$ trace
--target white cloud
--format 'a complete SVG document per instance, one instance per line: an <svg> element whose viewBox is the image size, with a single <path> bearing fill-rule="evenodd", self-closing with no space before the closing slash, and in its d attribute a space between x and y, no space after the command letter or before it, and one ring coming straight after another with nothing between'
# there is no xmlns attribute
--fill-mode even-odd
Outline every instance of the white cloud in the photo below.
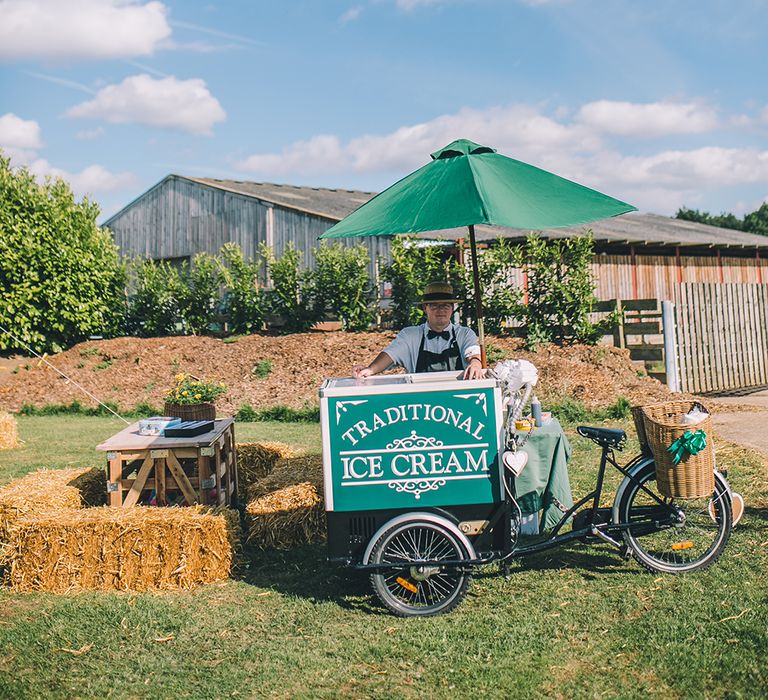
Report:
<svg viewBox="0 0 768 700"><path fill-rule="evenodd" d="M635 121L639 133L629 133L622 153L605 141L606 124L590 109L577 110L574 119L566 111L554 108L549 115L544 109L530 105L514 105L483 110L466 109L421 123L403 126L385 134L370 134L343 141L335 135L327 134L292 143L278 152L253 154L235 166L266 179L330 178L351 173L375 175L386 183L428 162L430 153L458 138L466 138L495 148L501 153L546 169L634 204L644 210L671 214L682 205L700 206L701 199L718 188L768 186L768 150L705 145L687 150L674 149L638 154L631 153L631 137L641 138L646 152L650 132L665 136L676 126L670 115L689 115L688 127L703 130L716 119L716 109L688 102L679 109L667 109L667 103L661 103L659 109L645 109L654 105L628 105L623 111L634 119L643 113L656 120L643 131Z"/></svg>
<svg viewBox="0 0 768 700"><path fill-rule="evenodd" d="M44 58L75 59L128 57L151 54L163 40L170 36L171 29L166 19L167 10L163 4L155 1L140 3L122 0L3 0L0 28L0 58L11 59Z"/></svg>
<svg viewBox="0 0 768 700"><path fill-rule="evenodd" d="M276 175L295 173L314 175L326 172L339 172L349 167L350 163L349 158L342 147L337 137L330 135L318 135L307 141L298 141L283 149L280 153L266 154L255 154L238 163L236 167L248 171Z"/></svg>
<svg viewBox="0 0 768 700"><path fill-rule="evenodd" d="M455 114L441 116L431 121L402 127L387 135L365 135L342 144L336 136L328 135L318 136L306 141L295 142L278 153L253 155L238 164L239 168L273 177L277 175L329 173L350 170L358 172L380 172L403 171L422 165L429 160L429 154L457 138L469 138L481 144L489 145L518 159L539 158L543 152L574 152L597 147L599 141L580 125L567 126L539 113L532 107L523 104L509 107L484 110L465 109Z"/></svg>
<svg viewBox="0 0 768 700"><path fill-rule="evenodd" d="M600 100L583 105L576 116L578 121L603 133L622 136L654 137L675 134L695 134L710 131L718 125L717 112L710 106L699 103L681 103L667 102L642 104L618 101Z"/></svg>
<svg viewBox="0 0 768 700"><path fill-rule="evenodd" d="M172 76L156 80L146 73L125 78L122 83L105 87L98 91L94 99L78 104L67 111L66 116L103 119L111 123L134 123L180 130L195 134L210 134L214 124L225 119L226 115L218 100L210 94L205 82L200 79L179 80Z"/></svg>
<svg viewBox="0 0 768 700"><path fill-rule="evenodd" d="M401 11L410 12L421 7L423 7L440 4L447 4L445 3L451 0L396 0L396 5Z"/></svg>
<svg viewBox="0 0 768 700"><path fill-rule="evenodd" d="M79 140L86 140L84 141L99 139L105 132L104 127L97 127L90 130L82 130L77 132L76 137Z"/></svg>
<svg viewBox="0 0 768 700"><path fill-rule="evenodd" d="M345 24L353 21L358 19L362 13L363 7L359 5L350 8L343 13L339 19L340 24Z"/></svg>
<svg viewBox="0 0 768 700"><path fill-rule="evenodd" d="M41 180L47 176L54 177L60 177L68 182L74 193L81 196L98 192L105 192L133 187L137 183L134 175L128 172L118 173L112 173L100 164L89 165L79 172L69 172L53 166L44 159L37 159L28 165L28 169Z"/></svg>
<svg viewBox="0 0 768 700"><path fill-rule="evenodd" d="M718 187L768 182L768 151L740 148L705 147L687 151L672 150L645 157L628 156L622 158L620 164L621 172L615 174L625 182L636 184L651 184L681 189L693 186L704 187Z"/></svg>
<svg viewBox="0 0 768 700"><path fill-rule="evenodd" d="M41 131L38 123L33 120L25 120L10 112L0 116L0 148L13 160L19 162L28 162L42 145Z"/></svg>

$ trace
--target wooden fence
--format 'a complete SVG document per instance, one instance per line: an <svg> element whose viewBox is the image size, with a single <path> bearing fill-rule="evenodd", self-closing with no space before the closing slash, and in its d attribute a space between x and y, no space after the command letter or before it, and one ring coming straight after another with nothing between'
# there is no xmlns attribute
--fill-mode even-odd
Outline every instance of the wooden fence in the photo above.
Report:
<svg viewBox="0 0 768 700"><path fill-rule="evenodd" d="M740 284L684 283L677 286L675 293L675 312L681 391L694 393L713 393L768 386L768 284Z"/></svg>

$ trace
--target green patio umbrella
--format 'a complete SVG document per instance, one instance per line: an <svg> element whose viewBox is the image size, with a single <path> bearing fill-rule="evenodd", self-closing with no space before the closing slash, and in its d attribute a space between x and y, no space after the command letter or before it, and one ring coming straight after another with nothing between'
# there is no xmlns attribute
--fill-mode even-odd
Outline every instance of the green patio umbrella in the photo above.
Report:
<svg viewBox="0 0 768 700"><path fill-rule="evenodd" d="M394 184L364 204L324 233L320 238L336 238L360 236L384 236L442 230L467 226L469 232L479 338L485 364L483 317L474 226L480 223L518 229L535 230L571 226L607 218L637 210L633 206L530 165L499 154L494 149L461 139L432 154L432 161Z"/></svg>

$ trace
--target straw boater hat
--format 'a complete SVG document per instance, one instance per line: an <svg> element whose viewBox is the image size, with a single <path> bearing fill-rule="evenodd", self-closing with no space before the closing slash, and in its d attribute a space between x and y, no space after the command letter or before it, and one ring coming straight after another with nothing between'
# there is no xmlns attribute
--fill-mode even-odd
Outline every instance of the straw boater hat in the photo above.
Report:
<svg viewBox="0 0 768 700"><path fill-rule="evenodd" d="M451 303L455 304L462 303L463 300L456 298L452 285L444 282L433 282L426 285L422 296L415 304L420 305L430 303Z"/></svg>

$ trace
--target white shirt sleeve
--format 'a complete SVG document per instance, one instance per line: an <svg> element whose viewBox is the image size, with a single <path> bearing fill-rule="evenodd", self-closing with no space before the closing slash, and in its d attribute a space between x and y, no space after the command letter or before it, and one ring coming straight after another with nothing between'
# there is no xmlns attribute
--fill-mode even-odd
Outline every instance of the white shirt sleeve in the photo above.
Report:
<svg viewBox="0 0 768 700"><path fill-rule="evenodd" d="M477 336L472 329L464 326L456 326L456 337L462 356L466 358L480 355L480 350L479 341Z"/></svg>

